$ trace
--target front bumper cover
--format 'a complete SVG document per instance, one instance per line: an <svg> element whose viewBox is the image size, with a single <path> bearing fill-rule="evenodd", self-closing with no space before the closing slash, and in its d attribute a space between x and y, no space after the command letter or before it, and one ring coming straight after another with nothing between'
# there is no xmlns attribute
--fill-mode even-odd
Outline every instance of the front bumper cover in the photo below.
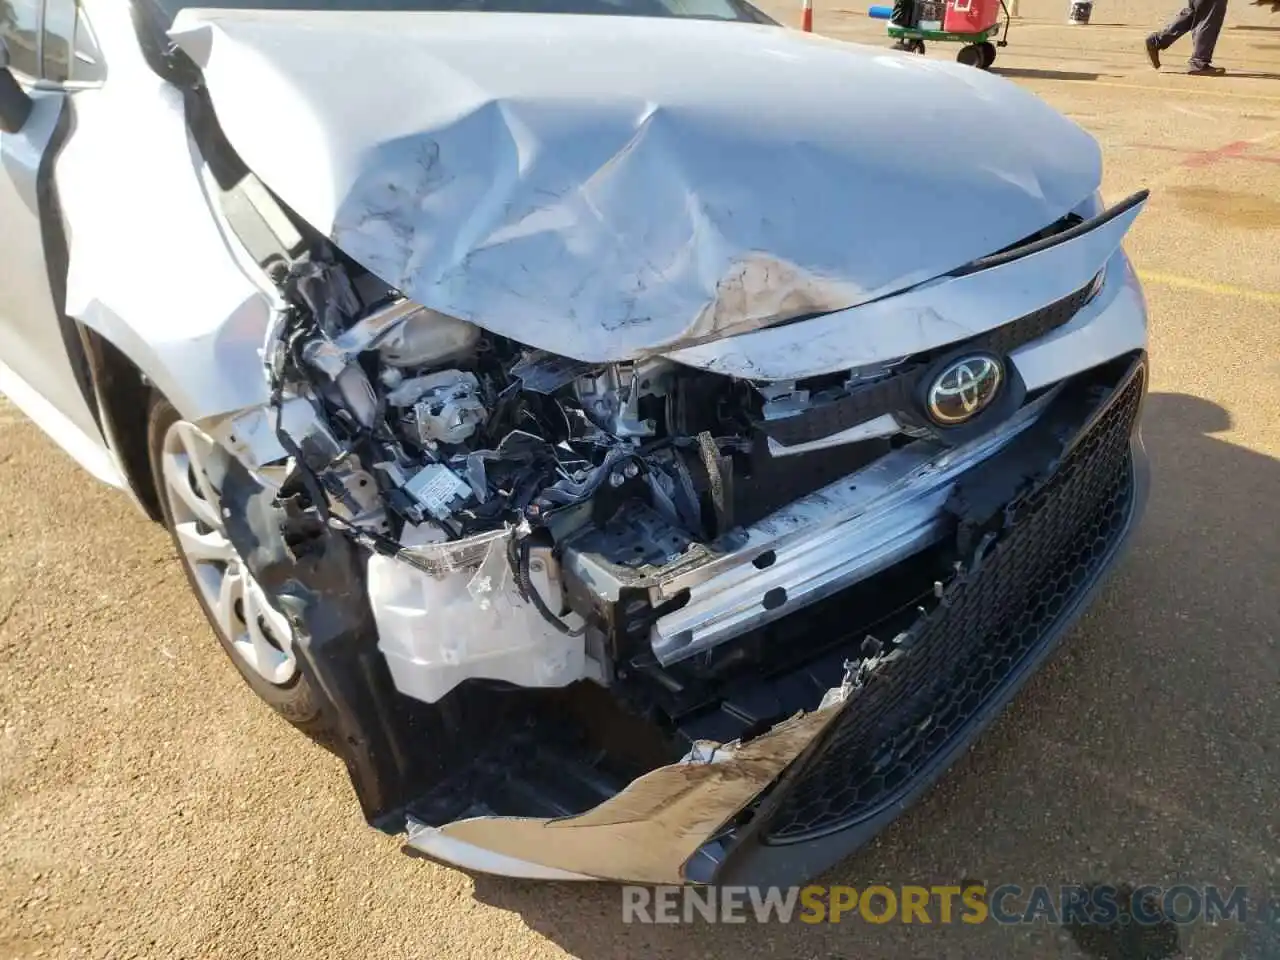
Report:
<svg viewBox="0 0 1280 960"><path fill-rule="evenodd" d="M942 774L1004 707L1084 610L1131 535L1146 503L1147 467L1137 423L1146 389L1146 354L1137 354L1108 387L1093 386L1056 402L1039 425L974 470L952 495L963 557L949 583L936 584L936 602L868 656L865 644L846 652L856 666L818 708L787 721L744 743L728 745L645 774L609 800L579 815L551 819L478 817L432 827L409 818L410 847L469 869L519 876L668 883L691 882L785 884L813 876L868 841Z"/></svg>

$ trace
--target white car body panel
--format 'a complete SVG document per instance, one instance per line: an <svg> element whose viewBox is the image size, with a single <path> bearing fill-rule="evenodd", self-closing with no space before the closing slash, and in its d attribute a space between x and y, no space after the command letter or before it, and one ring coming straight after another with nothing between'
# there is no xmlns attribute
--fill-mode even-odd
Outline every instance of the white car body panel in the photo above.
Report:
<svg viewBox="0 0 1280 960"><path fill-rule="evenodd" d="M189 139L180 92L151 71L142 56L125 6L89 0L85 4L108 60L108 78L100 88L75 92L76 129L57 159L54 173L70 243L66 313L99 333L125 353L189 420L267 402L268 395L259 357L272 314L272 300L241 265L214 217L200 177L201 161Z"/></svg>
<svg viewBox="0 0 1280 960"><path fill-rule="evenodd" d="M1043 337L1012 352L1010 358L1029 390L1040 388L1133 351L1146 348L1148 335L1146 301L1136 273L1124 252L1118 248L1107 261L1104 283L1098 294L1067 323Z"/></svg>
<svg viewBox="0 0 1280 960"><path fill-rule="evenodd" d="M1100 180L1100 149L1083 130L1016 85L976 70L818 38L774 27L680 19L508 14L187 11L180 14L171 35L203 70L222 128L249 167L294 210L354 259L419 303L536 347L588 361L623 360L711 341L795 317L841 310L931 279L1041 230L1093 194ZM847 353L874 354L882 322L915 331L917 322L874 314L849 330ZM926 348L949 328L899 336L904 352ZM724 349L707 343L690 360Z"/></svg>
<svg viewBox="0 0 1280 960"><path fill-rule="evenodd" d="M33 393L42 394L41 423L46 430L69 440L63 444L82 464L99 429L69 358L67 347L68 332L60 322L46 262L47 251L40 223L40 197L36 181L40 169L46 165L45 147L67 123L65 98L60 91L31 89L32 109L22 129L14 133L0 132L0 201L0 226L4 233L0 254L0 356L7 368L6 381L22 380L13 397L24 409L32 405L27 398Z"/></svg>
<svg viewBox="0 0 1280 960"><path fill-rule="evenodd" d="M98 480L118 488L124 486L124 480L118 465L98 435L88 433L62 411L43 394L0 361L0 392L16 406L82 467Z"/></svg>

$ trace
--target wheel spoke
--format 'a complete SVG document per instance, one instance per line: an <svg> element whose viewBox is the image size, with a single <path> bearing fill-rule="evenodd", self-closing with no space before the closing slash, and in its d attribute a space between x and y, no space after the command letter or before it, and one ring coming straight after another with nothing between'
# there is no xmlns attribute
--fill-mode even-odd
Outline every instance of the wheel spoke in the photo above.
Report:
<svg viewBox="0 0 1280 960"><path fill-rule="evenodd" d="M178 427L178 433L182 446L186 451L192 468L191 472L201 497L210 504L217 519L213 525L222 528L222 519L217 514L217 506L221 501L219 489L222 478L222 471L214 461L217 457L219 449L215 443L201 433L190 424L181 421Z"/></svg>
<svg viewBox="0 0 1280 960"><path fill-rule="evenodd" d="M161 465L176 540L182 556L203 597L207 609L242 671L253 673L273 684L284 684L294 677L298 667L293 654L293 632L287 617L271 605L262 587L251 577L225 532L220 492L231 455L191 423L177 421L165 436Z"/></svg>
<svg viewBox="0 0 1280 960"><path fill-rule="evenodd" d="M246 586L247 592L253 596L253 604L263 621L267 631L289 660L293 660L292 645L293 638L292 627L287 617L270 603L263 590L256 580L250 579Z"/></svg>
<svg viewBox="0 0 1280 960"><path fill-rule="evenodd" d="M259 673L273 682L280 682L280 676L289 659L271 643L263 630L260 620L262 616L264 603L260 593L249 586L244 592L243 609L249 640L251 644L256 667Z"/></svg>
<svg viewBox="0 0 1280 960"><path fill-rule="evenodd" d="M236 603L241 600L243 592L243 580L239 569L230 568L223 574L215 607L215 613L219 625L229 639L234 640L240 632L236 612Z"/></svg>
<svg viewBox="0 0 1280 960"><path fill-rule="evenodd" d="M214 529L222 529L222 520L215 505L217 501L211 502L200 494L191 484L190 476L193 471L189 457L175 453L166 453L163 457L162 467L165 480L170 490L192 514L197 519Z"/></svg>
<svg viewBox="0 0 1280 960"><path fill-rule="evenodd" d="M207 562L228 563L234 559L236 554L229 540L218 530L202 532L195 521L175 524L174 530L183 549L192 563Z"/></svg>

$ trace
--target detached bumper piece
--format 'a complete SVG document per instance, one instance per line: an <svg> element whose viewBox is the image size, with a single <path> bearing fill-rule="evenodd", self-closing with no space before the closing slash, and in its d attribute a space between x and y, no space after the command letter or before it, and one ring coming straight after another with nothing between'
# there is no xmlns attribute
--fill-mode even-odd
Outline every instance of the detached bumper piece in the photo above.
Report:
<svg viewBox="0 0 1280 960"><path fill-rule="evenodd" d="M946 769L1008 702L1082 610L1135 523L1145 499L1146 473L1135 431L1146 387L1144 358L1135 360L1105 401L1028 489L993 510L986 503L1036 459L1032 449L1060 433L1068 418L1029 433L1022 441L975 470L952 498L959 517L958 540L971 543L969 557L935 602L876 656L859 664L853 690L840 714L760 804L749 824L720 839L717 850L708 850L716 882L779 882L818 873L869 840Z"/></svg>
<svg viewBox="0 0 1280 960"><path fill-rule="evenodd" d="M708 681L697 707L668 713L668 727L693 744L682 759L626 780L608 778L593 764L594 797L570 798L545 774L566 769L533 751L519 751L530 771L505 761L491 766L488 777L467 773L468 788L435 792L447 810L425 798L409 806L409 846L470 869L524 876L634 881L788 884L810 878L864 844L939 776L1001 710L1082 610L1132 530L1145 500L1145 464L1136 430L1146 386L1145 356L1137 353L1075 378L1055 396L1035 425L962 476L947 502L955 536L819 605L796 614L795 644L765 644L780 657L769 669L750 669L745 677ZM533 811L509 799L513 792L566 795ZM752 721L745 694L753 690L756 702L771 701L766 722ZM908 603L887 586L895 579L917 584ZM556 773L555 783L585 780Z"/></svg>

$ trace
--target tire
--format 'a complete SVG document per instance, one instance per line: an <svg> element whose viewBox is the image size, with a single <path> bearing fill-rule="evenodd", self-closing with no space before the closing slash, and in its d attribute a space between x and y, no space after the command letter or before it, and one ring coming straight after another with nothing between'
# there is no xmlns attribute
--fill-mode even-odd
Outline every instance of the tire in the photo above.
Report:
<svg viewBox="0 0 1280 960"><path fill-rule="evenodd" d="M980 65L983 70L988 69L994 64L997 54L997 49L995 45L988 40L978 45L982 55L982 61Z"/></svg>
<svg viewBox="0 0 1280 960"><path fill-rule="evenodd" d="M977 67L981 67L983 60L983 55L979 45L970 44L962 47L958 53L956 58L959 63L969 66Z"/></svg>
<svg viewBox="0 0 1280 960"><path fill-rule="evenodd" d="M153 395L148 415L147 438L150 464L164 524L169 533L190 587L221 646L247 685L274 711L310 737L324 740L328 732L315 691L295 660L293 673L280 682L273 682L248 661L232 638L220 623L185 548L179 539L174 509L183 509L183 505L173 503L174 495L164 473L165 442L174 425L180 423L180 416L168 402L158 395ZM255 602L260 602L265 593L258 592ZM276 611L276 615L283 622L283 615ZM277 649L283 650L284 646L277 644Z"/></svg>

